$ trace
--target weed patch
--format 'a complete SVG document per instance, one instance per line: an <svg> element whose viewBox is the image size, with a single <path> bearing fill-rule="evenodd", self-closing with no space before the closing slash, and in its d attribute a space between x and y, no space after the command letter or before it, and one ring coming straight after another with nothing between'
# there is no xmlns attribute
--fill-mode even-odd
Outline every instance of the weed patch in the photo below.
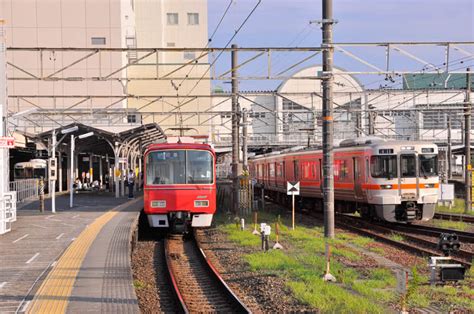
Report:
<svg viewBox="0 0 474 314"><path fill-rule="evenodd" d="M432 221L433 225L440 228L454 229L456 230L465 231L469 228L469 224L459 221L439 220L435 219L433 220Z"/></svg>

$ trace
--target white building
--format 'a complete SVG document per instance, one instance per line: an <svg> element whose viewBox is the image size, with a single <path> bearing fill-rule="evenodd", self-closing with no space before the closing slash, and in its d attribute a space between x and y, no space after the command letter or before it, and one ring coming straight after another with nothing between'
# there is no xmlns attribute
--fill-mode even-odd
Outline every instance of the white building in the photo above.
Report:
<svg viewBox="0 0 474 314"><path fill-rule="evenodd" d="M189 51L151 53L149 58L139 59L145 54L134 51L122 52L119 48L158 48L205 47L207 43L207 0L113 0L96 0L74 1L55 0L41 1L17 0L0 0L0 18L6 20L7 47L32 47L31 51L9 51L7 55L9 79L8 88L10 99L8 108L11 114L33 108L50 109L56 112L84 111L83 116L62 115L60 123L64 125L76 121L113 131L142 123L155 122L166 128L200 124L194 119L179 119L175 113L181 111L202 111L210 108L210 98L188 101L193 95L210 95L209 67L207 55L200 56L201 52ZM46 119L28 129L29 133L39 133L56 126L52 120ZM184 97L173 99L146 99L145 95L174 95L178 93ZM177 79L185 76L204 77L197 85L195 81ZM167 75L166 74L199 57L198 62ZM209 128L194 127L193 133L208 134ZM87 114L100 108L109 110L107 114ZM76 48L65 51L58 49L39 50L34 47L61 48ZM154 112L153 116L136 114L137 110L143 112ZM157 76L168 76L163 80L149 80ZM146 78L139 81L127 78ZM105 48L101 51L91 50L95 48Z"/></svg>
<svg viewBox="0 0 474 314"><path fill-rule="evenodd" d="M342 74L343 70L335 67L334 76L333 94L335 141L369 134L372 125L374 135L387 138L431 141L444 144L447 140L447 117L451 116L452 134L453 142L461 142L462 105L466 95L465 89L458 88L446 89L428 89L424 88L388 90L364 90L363 85L352 76ZM249 129L250 145L305 145L310 137L311 143L321 144L322 138L322 93L321 80L297 79L301 77L316 76L322 66L312 66L298 71L289 79L285 81L274 91L240 91L239 101L240 107L249 111ZM213 99L213 112L225 112L214 118L214 125L211 132L215 142L223 145L231 143L231 101L229 93L216 92ZM435 110L453 108L452 112Z"/></svg>
<svg viewBox="0 0 474 314"><path fill-rule="evenodd" d="M192 100L194 95L210 95L209 65L207 54L195 51L179 51L175 52L160 52L140 61L139 65L131 67L129 73L130 77L143 77L147 78L160 77L176 78L171 80L142 80L132 81L128 86L128 93L138 97L129 101L129 108L138 108L143 112L152 112L159 113L152 116L143 114L142 121L147 123L156 122L164 129L193 126L191 131L185 134L194 135L198 134L205 135L209 134L209 127L199 127L200 123L195 117L179 116L179 111L204 111L210 109L210 98L201 98ZM137 46L141 48L184 48L202 48L208 45L207 0L183 0L179 1L163 0L141 0L136 7L136 18ZM178 98L151 99L142 97L146 95L158 95L166 96L175 96L179 94ZM186 80L185 77L202 77L202 80ZM167 131L168 134L179 134L178 130ZM182 66L187 63L191 64Z"/></svg>
<svg viewBox="0 0 474 314"><path fill-rule="evenodd" d="M7 47L94 48L107 48L126 47L127 39L135 37L135 22L133 1L108 1L102 0L68 1L55 0L41 1L15 0L0 0L0 18L5 19ZM123 66L127 61L122 54L110 54L106 57L97 53L70 68L60 71L65 67L85 56L87 52L65 52L50 50L42 52L11 51L7 52L7 61L15 66L8 66L8 77L24 77L28 78L53 76L61 78L72 77L100 76ZM9 80L8 85L8 95L52 95L57 96L88 95L124 95L123 86L117 81L69 81ZM75 105L81 98L68 99L64 98L29 98L9 100L9 112L18 112L35 107L62 110ZM96 108L110 104L110 99L89 99L80 104L80 108ZM126 100L115 104L113 108L126 108Z"/></svg>

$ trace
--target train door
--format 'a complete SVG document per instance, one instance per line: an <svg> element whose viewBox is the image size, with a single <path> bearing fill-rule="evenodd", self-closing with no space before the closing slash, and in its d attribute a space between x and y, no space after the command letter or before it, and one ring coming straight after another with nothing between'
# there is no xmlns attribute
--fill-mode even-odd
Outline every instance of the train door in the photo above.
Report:
<svg viewBox="0 0 474 314"><path fill-rule="evenodd" d="M299 181L299 161L297 160L295 160L293 161L294 165L294 179L295 181Z"/></svg>
<svg viewBox="0 0 474 314"><path fill-rule="evenodd" d="M419 187L418 166L418 155L414 152L403 152L399 154L399 194L402 196L407 195L405 196L411 199L417 199L419 194ZM403 191L407 189L409 191Z"/></svg>
<svg viewBox="0 0 474 314"><path fill-rule="evenodd" d="M362 169L360 161L357 157L353 157L353 172L354 188L356 201L363 198L362 183L362 177L361 173Z"/></svg>

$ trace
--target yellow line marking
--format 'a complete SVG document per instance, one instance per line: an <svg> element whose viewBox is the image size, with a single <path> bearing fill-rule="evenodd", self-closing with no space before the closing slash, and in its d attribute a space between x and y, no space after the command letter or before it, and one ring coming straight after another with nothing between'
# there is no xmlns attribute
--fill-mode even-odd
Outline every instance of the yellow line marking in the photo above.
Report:
<svg viewBox="0 0 474 314"><path fill-rule="evenodd" d="M60 258L55 266L48 275L35 295L30 307L27 313L65 313L73 287L83 261L91 245L101 230L114 216L118 214L118 211L109 211L98 218L82 232L76 240L71 244Z"/></svg>

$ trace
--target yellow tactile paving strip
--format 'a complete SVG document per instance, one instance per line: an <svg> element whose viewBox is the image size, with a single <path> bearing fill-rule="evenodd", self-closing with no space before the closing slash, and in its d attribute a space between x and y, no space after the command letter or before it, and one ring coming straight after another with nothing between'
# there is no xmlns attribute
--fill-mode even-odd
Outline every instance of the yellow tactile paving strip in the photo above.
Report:
<svg viewBox="0 0 474 314"><path fill-rule="evenodd" d="M83 261L91 245L101 230L118 212L116 211L109 211L98 218L82 232L76 240L71 244L60 258L55 266L48 275L35 295L28 309L28 313L65 313L73 287Z"/></svg>

